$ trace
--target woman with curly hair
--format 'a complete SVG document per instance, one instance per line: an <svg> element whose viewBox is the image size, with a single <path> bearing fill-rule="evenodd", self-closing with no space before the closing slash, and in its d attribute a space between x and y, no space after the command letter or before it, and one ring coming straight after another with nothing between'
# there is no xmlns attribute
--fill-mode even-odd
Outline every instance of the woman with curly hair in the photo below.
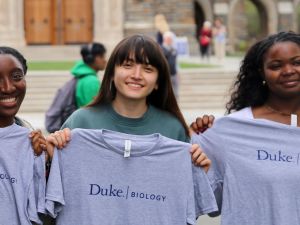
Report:
<svg viewBox="0 0 300 225"><path fill-rule="evenodd" d="M219 214L222 210L222 225L259 224L270 225L293 224L300 224L300 202L298 197L300 193L300 176L299 172L300 158L300 128L300 35L293 32L279 32L258 42L251 47L246 54L237 77L230 100L226 107L229 115L219 119L204 134L193 137L193 142L199 144L212 161L212 166L208 174L219 205Z"/></svg>
<svg viewBox="0 0 300 225"><path fill-rule="evenodd" d="M292 32L281 32L265 39L257 43L249 50L244 59L235 83L231 99L226 106L228 114L234 111L240 111L231 116L238 116L254 118L261 118L286 124L290 124L296 122L294 119L299 111L300 107L299 82L300 61L298 54L300 43L300 36Z"/></svg>

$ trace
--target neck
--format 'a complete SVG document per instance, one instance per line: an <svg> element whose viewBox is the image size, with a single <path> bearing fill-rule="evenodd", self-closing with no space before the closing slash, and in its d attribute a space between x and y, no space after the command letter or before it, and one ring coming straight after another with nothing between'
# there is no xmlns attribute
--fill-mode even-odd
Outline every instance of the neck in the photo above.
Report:
<svg viewBox="0 0 300 225"><path fill-rule="evenodd" d="M7 127L13 124L14 123L14 119L13 118L8 120L7 118L1 118L0 116L0 127L2 128Z"/></svg>
<svg viewBox="0 0 300 225"><path fill-rule="evenodd" d="M265 104L273 109L288 115L293 114L300 114L300 99L298 98L292 99L286 100L288 99L280 99L276 98L276 101L274 98L270 97Z"/></svg>
<svg viewBox="0 0 300 225"><path fill-rule="evenodd" d="M112 102L112 106L117 113L125 117L132 118L140 118L144 115L148 108L146 102L136 101L124 101L117 98Z"/></svg>

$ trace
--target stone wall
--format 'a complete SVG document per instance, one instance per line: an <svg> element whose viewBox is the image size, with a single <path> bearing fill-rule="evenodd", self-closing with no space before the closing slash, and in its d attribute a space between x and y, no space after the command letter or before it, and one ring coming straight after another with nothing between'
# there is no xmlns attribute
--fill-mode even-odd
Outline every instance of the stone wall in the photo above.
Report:
<svg viewBox="0 0 300 225"><path fill-rule="evenodd" d="M204 20L208 20L212 21L214 17L222 17L228 30L228 43L229 49L234 45L236 40L248 32L236 32L245 29L245 20L236 16L243 15L237 11L237 6L242 0L93 0L94 28L93 40L103 42L110 49L125 36L136 33L143 33L155 37L154 16L159 13L164 14L172 30L179 36L188 36L190 50L192 54L199 54L198 45L196 38L197 22L199 26ZM300 26L299 16L300 12L300 0L252 0L261 14L261 18L264 33L262 35L274 33L280 30L294 30L299 32ZM24 0L0 0L0 42L4 45L20 46L25 45L24 20ZM198 10L203 21L195 21L195 3L197 3L201 10Z"/></svg>

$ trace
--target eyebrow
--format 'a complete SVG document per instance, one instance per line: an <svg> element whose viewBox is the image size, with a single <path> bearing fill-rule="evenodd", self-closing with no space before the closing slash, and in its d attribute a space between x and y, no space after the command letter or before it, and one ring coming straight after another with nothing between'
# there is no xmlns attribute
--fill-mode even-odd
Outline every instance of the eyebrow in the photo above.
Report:
<svg viewBox="0 0 300 225"><path fill-rule="evenodd" d="M16 67L11 70L12 72L17 71L19 71L24 72L22 68Z"/></svg>
<svg viewBox="0 0 300 225"><path fill-rule="evenodd" d="M21 72L24 76L25 74L25 72L23 71L24 70L18 67L15 68L13 68L10 72L10 73L17 72Z"/></svg>

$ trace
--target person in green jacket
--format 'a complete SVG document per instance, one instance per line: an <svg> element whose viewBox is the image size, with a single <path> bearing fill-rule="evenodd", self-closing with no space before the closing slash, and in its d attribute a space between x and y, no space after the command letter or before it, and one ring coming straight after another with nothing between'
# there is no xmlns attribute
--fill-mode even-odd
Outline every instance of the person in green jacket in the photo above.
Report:
<svg viewBox="0 0 300 225"><path fill-rule="evenodd" d="M81 52L82 60L78 61L75 65L71 70L72 75L77 78L76 91L76 103L79 108L86 105L90 103L98 93L100 88L101 83L97 75L97 72L105 69L106 63L106 50L103 44L99 43L93 43L90 45L85 45L81 48Z"/></svg>

